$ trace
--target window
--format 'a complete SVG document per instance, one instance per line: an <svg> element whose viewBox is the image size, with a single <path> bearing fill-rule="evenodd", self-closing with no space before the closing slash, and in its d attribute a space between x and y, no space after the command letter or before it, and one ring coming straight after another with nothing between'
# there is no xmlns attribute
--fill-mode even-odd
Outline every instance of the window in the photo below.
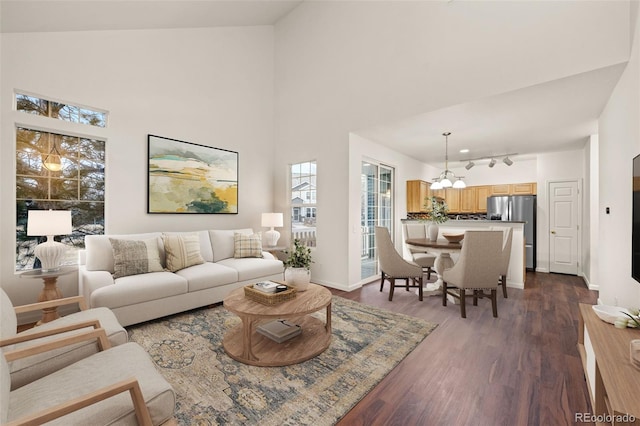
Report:
<svg viewBox="0 0 640 426"><path fill-rule="evenodd" d="M77 249L84 248L84 235L104 233L105 157L105 142L94 138L68 135L61 132L37 130L24 127L16 127L16 270L25 270L39 267L39 262L33 253L35 246L47 238L27 236L27 224L28 210L43 209L68 210L72 212L73 231L71 235L56 236L55 239L76 249L67 251L67 258L64 263L76 263ZM103 126L106 121L106 112L97 117L85 112L90 110L75 107L67 109L65 104L51 102L45 99L16 94L17 107L23 111L51 117L64 116L64 120Z"/></svg>
<svg viewBox="0 0 640 426"><path fill-rule="evenodd" d="M316 208L317 181L316 162L314 161L299 163L290 165L291 191L291 231L293 239L297 238L305 245L309 247L316 247Z"/></svg>
<svg viewBox="0 0 640 426"><path fill-rule="evenodd" d="M27 113L49 117L64 121L86 124L99 127L106 127L106 123L107 113L105 112L66 103L57 102L21 93L16 93L16 106L17 110Z"/></svg>

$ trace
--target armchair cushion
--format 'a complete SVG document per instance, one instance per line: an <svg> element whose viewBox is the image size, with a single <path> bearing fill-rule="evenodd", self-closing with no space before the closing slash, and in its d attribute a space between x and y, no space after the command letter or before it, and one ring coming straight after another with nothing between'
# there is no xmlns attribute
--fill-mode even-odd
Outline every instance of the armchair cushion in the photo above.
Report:
<svg viewBox="0 0 640 426"><path fill-rule="evenodd" d="M10 363L10 367L12 388L15 389L98 352L97 344L93 342L83 342L77 344L16 360ZM58 319L20 333L19 335L27 335L96 318L105 330L108 338L112 346L122 345L128 341L128 335L125 329L121 326L112 312L106 308L94 308L62 317ZM32 341L12 345L11 349L18 349L30 346L34 344L53 340L61 337L78 333L83 330L77 330L41 338Z"/></svg>
<svg viewBox="0 0 640 426"><path fill-rule="evenodd" d="M6 394L6 379L2 376L2 412L0 418L4 416L10 421L63 403L73 398L87 394L124 379L135 377L138 381L154 425L158 425L172 418L174 413L176 397L171 385L160 375L146 352L136 343L127 343L93 355L9 393L8 404L4 402ZM125 392L69 414L46 424L55 425L84 424L98 425L117 424L137 424L133 407L129 395ZM0 361L5 364L4 358ZM3 365L2 372L6 371Z"/></svg>

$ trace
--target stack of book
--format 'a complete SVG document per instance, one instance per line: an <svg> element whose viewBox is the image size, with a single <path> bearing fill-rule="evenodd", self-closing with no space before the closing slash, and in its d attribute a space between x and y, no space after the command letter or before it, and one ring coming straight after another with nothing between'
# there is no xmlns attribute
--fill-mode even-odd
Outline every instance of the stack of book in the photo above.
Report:
<svg viewBox="0 0 640 426"><path fill-rule="evenodd" d="M260 334L271 339L278 343L281 343L301 334L302 330L300 326L285 320L279 319L261 325L256 328L256 331Z"/></svg>
<svg viewBox="0 0 640 426"><path fill-rule="evenodd" d="M261 291L265 293L275 293L277 288L279 284L271 281L264 281L256 283L253 286L254 289Z"/></svg>

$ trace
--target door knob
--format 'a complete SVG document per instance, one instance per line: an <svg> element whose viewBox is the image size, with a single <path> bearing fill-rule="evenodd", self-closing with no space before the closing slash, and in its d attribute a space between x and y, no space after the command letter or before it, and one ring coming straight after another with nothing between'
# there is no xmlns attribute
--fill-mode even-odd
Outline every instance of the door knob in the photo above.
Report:
<svg viewBox="0 0 640 426"><path fill-rule="evenodd" d="M556 234L556 231L551 231L551 234Z"/></svg>

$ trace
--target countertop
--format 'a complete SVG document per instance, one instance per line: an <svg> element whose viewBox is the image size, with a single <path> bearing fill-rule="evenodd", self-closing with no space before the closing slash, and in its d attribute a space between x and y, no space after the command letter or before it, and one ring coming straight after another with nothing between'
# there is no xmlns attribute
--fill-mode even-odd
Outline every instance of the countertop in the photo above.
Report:
<svg viewBox="0 0 640 426"><path fill-rule="evenodd" d="M447 226L447 224L455 223L466 224L491 223L497 225L501 223L518 223L523 224L527 222L523 221L514 221L492 220L459 220L451 219L446 222L439 225L443 226ZM429 221L414 219L401 219L402 222L427 222Z"/></svg>

